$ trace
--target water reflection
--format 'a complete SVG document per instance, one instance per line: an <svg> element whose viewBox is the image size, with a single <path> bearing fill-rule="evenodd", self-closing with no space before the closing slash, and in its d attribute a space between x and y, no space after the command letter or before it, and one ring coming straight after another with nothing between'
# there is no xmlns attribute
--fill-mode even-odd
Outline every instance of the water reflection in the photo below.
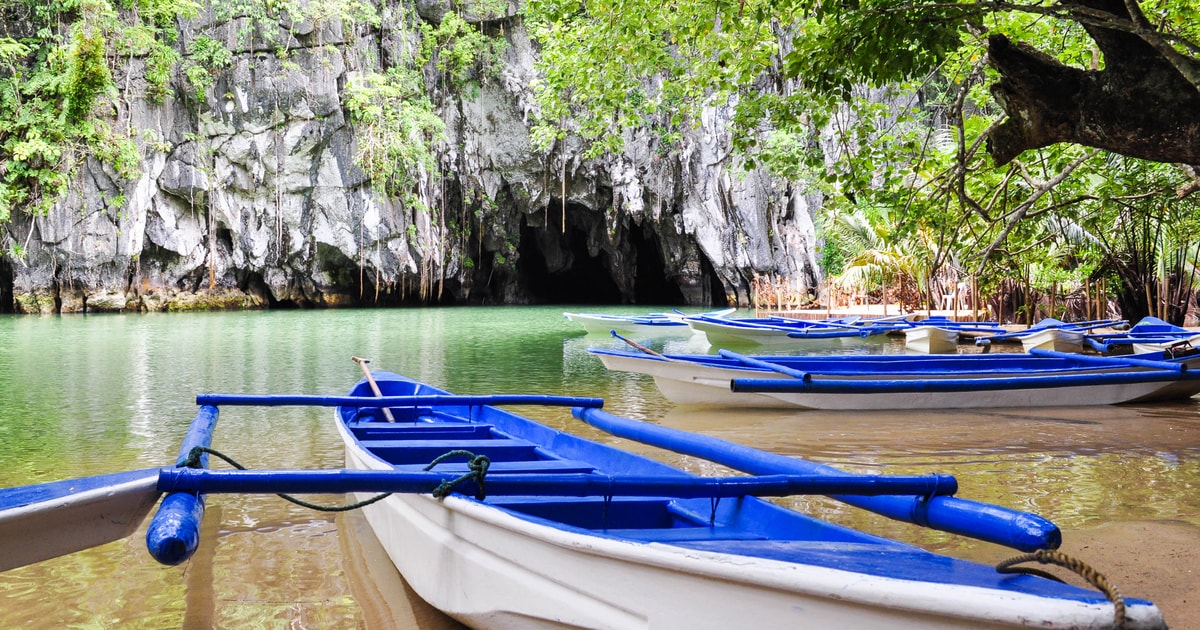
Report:
<svg viewBox="0 0 1200 630"><path fill-rule="evenodd" d="M369 357L375 369L399 372L460 393L544 393L604 397L611 412L859 471L900 474L949 473L959 477L962 496L1041 513L1068 529L1135 519L1200 523L1200 408L1194 403L1122 407L864 413L811 411L687 409L670 406L647 376L607 372L588 347L628 347L613 337L582 334L554 308L477 308L0 318L0 485L14 485L171 463L195 410L194 395L203 392L340 394L362 375L350 356ZM359 516L314 513L271 496L211 497L200 555L181 567L158 567L143 549L142 534L104 547L0 574L0 627L282 627L449 628L457 625L422 603L404 584ZM253 467L309 468L341 466L343 453L326 409L223 408L214 446ZM973 542L891 521L820 497L789 499L792 506L866 530L939 549L973 552ZM718 466L602 435L558 408L536 407L519 410L548 424L711 474L725 474ZM712 352L700 339L638 340L670 353ZM903 343L893 340L874 350L903 351ZM343 496L313 498L339 504Z"/></svg>

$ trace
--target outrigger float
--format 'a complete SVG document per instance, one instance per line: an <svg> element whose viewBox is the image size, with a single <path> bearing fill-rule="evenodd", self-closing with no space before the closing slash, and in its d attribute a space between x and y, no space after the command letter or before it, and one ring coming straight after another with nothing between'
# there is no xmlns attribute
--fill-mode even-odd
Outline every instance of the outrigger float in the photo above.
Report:
<svg viewBox="0 0 1200 630"><path fill-rule="evenodd" d="M390 559L416 592L437 609L473 627L695 628L744 626L749 620L762 627L949 628L1166 628L1160 610L1149 601L1122 598L1103 578L1089 578L1103 593L1017 570L1026 561L1061 562L1059 527L1037 515L955 497L958 481L947 475L892 476L851 474L831 467L605 413L599 399L519 395L459 396L395 374L369 372L346 396L204 395L174 466L0 490L0 569L5 570L129 536L163 497L146 533L148 549L162 564L185 562L201 543L199 532L207 495L223 493L354 493ZM313 405L331 407L346 450L345 468L334 470L214 470L207 466L219 408L232 405ZM820 494L896 519L1013 548L1023 553L997 567L957 559L818 519L759 498L799 494ZM614 435L712 461L746 474L721 478L701 477L651 459L553 429L497 405L570 405L576 418Z"/></svg>

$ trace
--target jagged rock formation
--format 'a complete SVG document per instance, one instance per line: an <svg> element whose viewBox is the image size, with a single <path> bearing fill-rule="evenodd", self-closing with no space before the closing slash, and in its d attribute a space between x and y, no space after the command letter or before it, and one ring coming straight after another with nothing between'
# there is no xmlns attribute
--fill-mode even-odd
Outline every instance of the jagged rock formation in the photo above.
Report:
<svg viewBox="0 0 1200 630"><path fill-rule="evenodd" d="M355 130L347 118L343 92L350 78L401 58L418 34L405 29L403 20L385 18L383 27L344 29L342 24L292 24L287 58L235 36L246 24L216 22L210 12L183 27L180 46L201 34L224 42L234 53L234 62L200 103L177 77L173 96L160 103L144 98L143 68L136 58L123 71L116 125L138 130L144 157L141 177L123 182L99 162L85 164L71 194L44 217L14 216L4 239L21 244L22 258L0 261L0 307L26 313L360 304L586 302L674 304L748 304L750 281L757 274L779 274L809 288L818 282L812 216L821 199L762 173L731 171L726 112L712 111L674 147L660 147L652 137L629 137L623 155L585 161L568 141L543 154L531 148L529 136L533 47L519 17L510 12L500 30L508 43L498 74L458 93L428 81L449 136L440 174L421 173L417 192L429 211L419 211L376 193L354 160ZM449 5L432 1L418 4L424 19L439 21Z"/></svg>

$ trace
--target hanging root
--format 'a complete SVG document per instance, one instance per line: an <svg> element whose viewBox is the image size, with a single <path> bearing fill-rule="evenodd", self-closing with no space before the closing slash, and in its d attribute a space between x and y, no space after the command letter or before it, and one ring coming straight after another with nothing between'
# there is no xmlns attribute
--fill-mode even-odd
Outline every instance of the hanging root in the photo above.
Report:
<svg viewBox="0 0 1200 630"><path fill-rule="evenodd" d="M1119 630L1126 628L1126 608L1123 598L1117 588L1109 582L1106 577L1082 561L1055 550L1040 549L1034 552L1016 556L996 564L996 570L1001 573L1024 573L1037 575L1060 581L1057 577L1035 568L1014 568L1014 565L1034 561L1043 564L1054 564L1068 569L1077 574L1103 593L1114 604L1114 627Z"/></svg>

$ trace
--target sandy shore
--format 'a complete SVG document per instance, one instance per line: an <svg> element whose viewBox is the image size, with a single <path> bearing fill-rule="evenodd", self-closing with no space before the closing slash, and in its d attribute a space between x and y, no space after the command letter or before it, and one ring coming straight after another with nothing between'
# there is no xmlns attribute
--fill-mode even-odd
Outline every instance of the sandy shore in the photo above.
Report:
<svg viewBox="0 0 1200 630"><path fill-rule="evenodd" d="M1065 531L1061 551L1086 563L1104 575L1124 596L1151 600L1161 609L1171 629L1200 628L1200 527L1184 522L1156 521L1136 521L1105 524L1094 528ZM995 563L1016 554L1010 551L993 549L981 561ZM1085 582L1062 569L1054 568L1052 572L1073 584L1087 586Z"/></svg>

